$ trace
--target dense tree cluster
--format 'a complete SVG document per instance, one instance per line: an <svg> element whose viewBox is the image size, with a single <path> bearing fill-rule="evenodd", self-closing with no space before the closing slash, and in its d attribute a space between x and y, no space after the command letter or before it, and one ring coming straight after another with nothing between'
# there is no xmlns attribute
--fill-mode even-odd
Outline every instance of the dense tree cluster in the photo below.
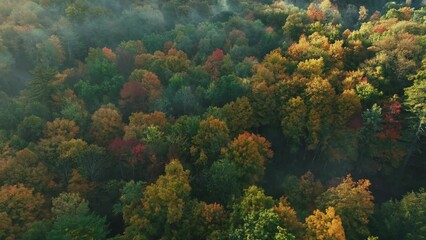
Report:
<svg viewBox="0 0 426 240"><path fill-rule="evenodd" d="M0 4L0 239L118 239L254 239L259 240L328 239L424 239L426 222L426 161L426 6L418 1L393 2L381 1L337 1L223 0L124 0L120 1L88 0L2 0Z"/></svg>

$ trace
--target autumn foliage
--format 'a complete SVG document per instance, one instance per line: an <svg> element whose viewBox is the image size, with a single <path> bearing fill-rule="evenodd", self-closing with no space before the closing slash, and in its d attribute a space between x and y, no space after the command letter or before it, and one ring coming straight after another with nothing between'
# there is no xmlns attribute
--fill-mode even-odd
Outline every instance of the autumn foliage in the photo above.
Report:
<svg viewBox="0 0 426 240"><path fill-rule="evenodd" d="M0 239L11 240L111 239L266 240L331 240L424 239L426 226L425 176L426 130L426 1L352 1L320 0L305 1L251 0L237 1L201 0L112 1L98 0L0 0Z"/></svg>

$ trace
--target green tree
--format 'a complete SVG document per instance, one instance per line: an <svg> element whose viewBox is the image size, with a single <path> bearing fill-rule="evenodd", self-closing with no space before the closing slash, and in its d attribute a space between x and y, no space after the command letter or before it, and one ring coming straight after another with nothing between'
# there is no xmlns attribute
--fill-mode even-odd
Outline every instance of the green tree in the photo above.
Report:
<svg viewBox="0 0 426 240"><path fill-rule="evenodd" d="M235 229L233 233L232 232L230 238L239 240L248 239L257 239L262 240L273 239L278 234L279 220L278 215L271 209L266 209L264 210L254 211L247 214L243 219L243 225L239 228Z"/></svg>
<svg viewBox="0 0 426 240"><path fill-rule="evenodd" d="M229 238L234 239L274 239L277 235L285 239L294 239L293 235L286 233L281 225L280 219L277 213L273 210L274 202L273 198L265 195L263 189L255 186L251 186L244 191L244 195L240 201L241 202L235 202L232 208L231 219L231 225L229 231Z"/></svg>
<svg viewBox="0 0 426 240"><path fill-rule="evenodd" d="M246 85L243 83L242 79L238 78L234 75L228 75L220 78L216 81L212 82L206 92L206 97L211 103L211 105L220 107L227 103L232 101L239 97L244 96L248 90Z"/></svg>
<svg viewBox="0 0 426 240"><path fill-rule="evenodd" d="M304 31L307 24L307 20L306 14L299 12L295 13L293 13L288 16L282 28L285 34L286 34L291 37L291 39L295 40L299 39L300 36Z"/></svg>
<svg viewBox="0 0 426 240"><path fill-rule="evenodd" d="M422 125L426 123L426 82L423 78L422 80L418 79L420 80L415 80L413 85L411 87L405 88L405 94L407 97L405 103L408 107L408 110L415 114L418 119L420 130L422 127Z"/></svg>
<svg viewBox="0 0 426 240"><path fill-rule="evenodd" d="M43 130L45 126L45 124L44 120L36 116L32 115L33 116L25 117L23 120L18 126L17 131L19 136L26 141L30 142L34 142L40 139L43 135Z"/></svg>
<svg viewBox="0 0 426 240"><path fill-rule="evenodd" d="M47 68L41 66L37 66L32 72L33 79L30 83L28 91L29 97L31 101L37 101L43 104L47 104L50 99L50 96L52 88L51 89L50 83L55 77L57 73L56 70L47 67Z"/></svg>
<svg viewBox="0 0 426 240"><path fill-rule="evenodd" d="M212 201L221 203L226 205L228 203L235 197L239 197L242 191L241 185L239 177L239 172L238 168L235 163L227 159L223 159L214 162L208 171L207 176L207 189L209 197Z"/></svg>
<svg viewBox="0 0 426 240"><path fill-rule="evenodd" d="M408 239L406 240L423 239L426 235L426 231L425 227L426 221L426 193L423 188L417 192L411 192L406 194L400 201L396 200L391 200L383 204L377 214L375 223L380 239Z"/></svg>
<svg viewBox="0 0 426 240"><path fill-rule="evenodd" d="M411 87L405 88L405 93L406 99L404 103L408 108L411 113L415 115L414 132L411 143L411 145L406 156L405 163L406 166L408 162L418 146L419 140L426 136L426 131L425 127L426 121L426 81L421 74L425 74L426 71L421 71L414 77L419 77L422 79L415 79L414 83Z"/></svg>
<svg viewBox="0 0 426 240"><path fill-rule="evenodd" d="M80 195L73 193L62 193L57 198L52 199L52 212L55 216L51 230L47 234L46 240L53 240L55 239L64 240L83 239L87 240L94 239L106 239L108 232L105 218L89 213L88 202L78 196Z"/></svg>

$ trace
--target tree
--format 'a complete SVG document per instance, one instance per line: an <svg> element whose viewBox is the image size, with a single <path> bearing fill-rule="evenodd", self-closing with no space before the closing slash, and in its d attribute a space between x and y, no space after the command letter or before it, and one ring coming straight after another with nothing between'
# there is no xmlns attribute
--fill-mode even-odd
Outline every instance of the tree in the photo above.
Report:
<svg viewBox="0 0 426 240"><path fill-rule="evenodd" d="M380 238L393 240L396 239L422 239L425 235L425 229L426 213L425 208L426 204L426 193L423 188L417 192L412 192L405 194L401 200L391 200L383 204L380 208L376 217L375 225Z"/></svg>
<svg viewBox="0 0 426 240"><path fill-rule="evenodd" d="M127 106L131 108L139 107L142 112L148 110L148 107L154 104L161 96L163 92L163 87L160 81L155 73L149 71L143 70L138 70L133 71L129 78L130 82L126 83L123 87L121 91L122 103L130 104L134 105L138 104L141 106Z"/></svg>
<svg viewBox="0 0 426 240"><path fill-rule="evenodd" d="M304 13L296 12L298 13L293 13L288 16L282 28L285 34L291 37L291 39L295 40L299 39L300 35L304 32L306 24L307 24L307 18L305 14Z"/></svg>
<svg viewBox="0 0 426 240"><path fill-rule="evenodd" d="M123 110L126 114L130 114L133 112L147 110L148 105L146 88L143 87L139 82L132 80L123 85L122 89L120 90L120 94L121 98L119 103Z"/></svg>
<svg viewBox="0 0 426 240"><path fill-rule="evenodd" d="M51 122L47 122L46 125L44 136L46 138L52 138L60 136L67 140L71 140L71 139L75 138L79 130L79 128L73 120L62 119L60 118L56 118Z"/></svg>
<svg viewBox="0 0 426 240"><path fill-rule="evenodd" d="M239 228L236 229L230 234L232 239L236 239L240 240L247 239L257 239L261 240L274 239L276 234L278 234L279 219L276 213L271 209L264 209L266 210L253 211L244 216L243 221L243 225Z"/></svg>
<svg viewBox="0 0 426 240"><path fill-rule="evenodd" d="M178 116L184 114L192 114L198 105L197 98L194 94L190 86L184 86L181 88L176 92L172 101L173 112Z"/></svg>
<svg viewBox="0 0 426 240"><path fill-rule="evenodd" d="M212 79L216 80L220 75L220 66L224 60L224 55L222 50L220 49L216 49L207 59L207 60L204 65L204 69L209 73Z"/></svg>
<svg viewBox="0 0 426 240"><path fill-rule="evenodd" d="M208 118L200 122L200 126L196 135L192 139L193 146L191 148L191 154L194 159L196 164L201 165L210 165L219 156L221 148L226 146L226 144L230 141L229 136L229 131L226 123L217 119L210 115Z"/></svg>
<svg viewBox="0 0 426 240"><path fill-rule="evenodd" d="M148 114L141 112L133 113L129 118L129 124L124 127L125 132L124 137L125 140L129 140L134 139L142 140L144 133L147 128L151 126L157 126L160 130L164 130L167 124L166 115L162 112L156 112Z"/></svg>
<svg viewBox="0 0 426 240"><path fill-rule="evenodd" d="M51 35L49 38L44 41L40 43L36 44L36 49L38 57L38 63L44 66L50 67L55 69L62 65L65 59L65 54L62 45L61 40L55 35Z"/></svg>
<svg viewBox="0 0 426 240"><path fill-rule="evenodd" d="M363 112L362 116L364 125L361 131L361 136L360 138L362 146L359 150L360 151L359 155L359 159L371 160L374 155L375 151L374 145L378 143L377 133L382 129L382 124L383 120L382 113L382 108L376 104L372 104L374 105L370 108ZM369 166L370 171L372 166Z"/></svg>
<svg viewBox="0 0 426 240"><path fill-rule="evenodd" d="M309 77L319 77L323 74L324 64L324 60L322 57L318 59L308 59L304 61L299 62L297 66L297 70L296 71L304 76Z"/></svg>
<svg viewBox="0 0 426 240"><path fill-rule="evenodd" d="M337 187L330 188L320 196L319 201L320 210L329 207L334 207L336 214L340 216L348 239L354 239L365 238L370 234L367 226L369 219L374 210L373 196L368 188L370 185L370 180L362 179L356 182L353 181L351 176L347 175Z"/></svg>
<svg viewBox="0 0 426 240"><path fill-rule="evenodd" d="M161 97L163 90L163 86L162 86L160 81L157 76L153 73L148 71L146 71L143 76L141 80L141 84L144 91L147 95L147 101L148 106L152 105Z"/></svg>
<svg viewBox="0 0 426 240"><path fill-rule="evenodd" d="M45 124L45 122L40 118L36 116L32 115L33 116L25 117L23 120L18 126L17 130L20 137L26 141L30 142L34 142L38 140L42 137Z"/></svg>
<svg viewBox="0 0 426 240"><path fill-rule="evenodd" d="M44 198L40 193L36 193L30 188L25 187L22 183L17 185L4 185L0 187L0 224L3 228L0 228L0 237L7 239L21 238L19 236L29 227L32 222L43 217L43 212Z"/></svg>
<svg viewBox="0 0 426 240"><path fill-rule="evenodd" d="M284 196L288 197L289 202L294 206L298 213L302 218L306 217L310 214L316 209L316 205L315 200L324 192L324 188L320 181L316 179L314 175L309 171L308 171L298 178L291 175L286 177L283 183L284 187Z"/></svg>
<svg viewBox="0 0 426 240"><path fill-rule="evenodd" d="M88 203L77 194L73 193L62 193L57 198L52 199L52 211L55 216L51 230L46 235L47 240L61 239L65 240L74 239L83 239L87 240L94 239L106 239L108 232L106 224L106 219L89 213Z"/></svg>
<svg viewBox="0 0 426 240"><path fill-rule="evenodd" d="M67 184L71 177L72 169L77 167L78 162L80 159L80 153L86 148L88 144L84 140L78 139L70 139L72 140L61 142L59 145L57 150L58 154L58 158L54 159L54 164L57 169L62 175L65 184Z"/></svg>
<svg viewBox="0 0 426 240"><path fill-rule="evenodd" d="M123 131L123 125L121 116L119 112L114 108L110 106L100 107L92 116L91 119L92 119L92 123L90 127L90 132L91 136L96 143L101 145L106 146L111 143L113 139L121 136Z"/></svg>
<svg viewBox="0 0 426 240"><path fill-rule="evenodd" d="M223 108L224 116L226 119L227 125L231 133L236 134L240 133L247 129L249 129L254 125L253 118L253 109L251 106L248 98L244 96L245 97L238 98L234 101L225 105Z"/></svg>
<svg viewBox="0 0 426 240"><path fill-rule="evenodd" d="M82 239L86 240L95 239L106 239L108 232L106 222L106 218L97 216L93 214L89 214L85 215L65 215L57 218L53 224L51 230L47 234L46 240L50 240L61 239L65 240L72 239Z"/></svg>
<svg viewBox="0 0 426 240"><path fill-rule="evenodd" d="M358 114L361 110L361 104L360 99L353 90L344 90L344 92L337 96L336 101L336 123L342 126L348 123L352 116L353 117L357 112Z"/></svg>
<svg viewBox="0 0 426 240"><path fill-rule="evenodd" d="M338 23L341 18L340 14L337 7L332 4L331 1L327 0L323 0L319 2L314 2L309 5L307 10L307 14L310 20L313 21L322 21L332 23Z"/></svg>
<svg viewBox="0 0 426 240"><path fill-rule="evenodd" d="M345 232L340 217L337 215L335 215L335 211L333 207L327 207L325 214L319 210L315 210L313 214L306 219L307 231L307 239L316 240L342 240L346 239L345 236Z"/></svg>
<svg viewBox="0 0 426 240"><path fill-rule="evenodd" d="M276 49L267 54L262 62L262 65L258 66L257 65L255 76L254 75L255 80L267 81L267 84L272 84L274 83L285 74L286 66L288 62L287 58L283 57L281 53L280 49ZM271 76L268 74L272 73L273 75Z"/></svg>
<svg viewBox="0 0 426 240"><path fill-rule="evenodd" d="M235 203L233 206L233 209L231 217L232 220L237 222L243 218L244 216L253 211L257 211L265 209L271 209L274 205L274 201L272 197L266 196L263 189L259 187L253 185L244 190L244 194L239 203Z"/></svg>
<svg viewBox="0 0 426 240"><path fill-rule="evenodd" d="M88 202L82 198L80 196L78 193L68 193L64 192L64 193L59 194L59 196L52 199L52 207L51 211L54 216L59 216L67 214L74 215L87 214L89 210L88 206Z"/></svg>
<svg viewBox="0 0 426 240"><path fill-rule="evenodd" d="M274 92L274 86L269 86L264 82L260 82L258 83L254 83L252 87L251 92L249 95L249 99L254 111L254 121L256 127L261 126L267 125L275 122L274 116L276 116L275 111L276 113L276 102L273 94Z"/></svg>
<svg viewBox="0 0 426 240"><path fill-rule="evenodd" d="M3 184L8 184L10 185L22 183L29 187L33 188L37 191L46 190L52 177L48 170L47 166L42 162L36 154L27 148L17 152L15 157L7 162L6 166L0 168L0 179Z"/></svg>
<svg viewBox="0 0 426 240"><path fill-rule="evenodd" d="M413 85L411 87L405 88L405 94L407 97L405 104L409 107L409 111L410 111L416 115L419 120L419 129L421 129L423 124L426 122L426 104L425 106L426 98L425 90L426 88L426 80L422 80L418 79L420 80L415 80Z"/></svg>
<svg viewBox="0 0 426 240"><path fill-rule="evenodd" d="M75 86L75 88L79 94L84 100L87 105L93 109L99 108L100 103L117 102L120 90L125 82L124 78L118 74L118 70L115 61L115 56L110 49L90 48L87 58L86 57L85 79L79 81Z"/></svg>
<svg viewBox="0 0 426 240"><path fill-rule="evenodd" d="M228 75L222 77L211 83L206 92L206 98L210 101L212 106L222 106L229 102L234 100L239 97L244 96L247 89L246 84L243 83L242 79L238 78L234 75Z"/></svg>
<svg viewBox="0 0 426 240"><path fill-rule="evenodd" d="M417 119L416 121L415 128L416 128L415 135L412 142L412 146L416 146L417 143L420 137L426 136L426 130L423 128L426 123L426 103L425 105L426 99L426 81L423 79L416 79L411 87L405 88L405 94L407 98L404 103L408 108L409 111L415 115ZM411 148L407 155L406 162L410 158L415 148Z"/></svg>
<svg viewBox="0 0 426 240"><path fill-rule="evenodd" d="M30 83L29 90L29 96L30 100L35 101L37 101L44 104L47 104L49 100L51 92L51 87L49 84L55 77L57 73L54 69L50 68L45 68L41 66L38 66L32 71L33 79Z"/></svg>
<svg viewBox="0 0 426 240"><path fill-rule="evenodd" d="M81 175L77 169L73 169L67 187L67 191L71 193L76 193L82 196L83 197L87 197L88 193L94 188L94 184L89 182L85 177Z"/></svg>
<svg viewBox="0 0 426 240"><path fill-rule="evenodd" d="M190 60L188 60L187 54L184 52L180 50L174 49L176 48L172 48L167 51L165 62L166 67L170 70L170 71L174 73L187 71L190 65Z"/></svg>
<svg viewBox="0 0 426 240"><path fill-rule="evenodd" d="M281 237L287 236L289 240L295 238L290 234L286 234L281 225L278 214L272 209L274 202L273 198L265 195L263 189L255 186L251 186L244 191L244 195L241 200L233 205L231 216L231 223L229 235L230 239L272 239L280 233Z"/></svg>
<svg viewBox="0 0 426 240"><path fill-rule="evenodd" d="M311 146L316 146L323 141L324 138L330 125L331 120L329 116L331 116L333 112L333 103L335 95L335 91L331 85L328 81L317 77L308 83L308 87L306 88L305 92L307 99L306 103L309 108L308 117L308 129L311 134L310 139Z"/></svg>
<svg viewBox="0 0 426 240"><path fill-rule="evenodd" d="M220 160L214 161L207 173L207 183L208 199L226 205L231 202L232 199L240 196L242 191L242 187L240 182L239 175L240 175L239 170L235 163L227 159Z"/></svg>
<svg viewBox="0 0 426 240"><path fill-rule="evenodd" d="M297 145L306 139L307 131L306 133L307 117L307 107L303 99L299 97L292 98L286 103L282 106L282 110L281 114L283 117L281 123L282 130L285 136L289 138Z"/></svg>
<svg viewBox="0 0 426 240"><path fill-rule="evenodd" d="M223 156L236 164L240 172L240 177L244 185L248 186L255 183L260 180L264 173L265 166L266 160L273 157L273 151L270 149L271 145L265 138L258 135L252 133L244 132L236 138L222 151Z"/></svg>
<svg viewBox="0 0 426 240"><path fill-rule="evenodd" d="M200 124L200 116L180 116L171 127L171 132L169 133L168 142L171 144L169 150L171 156L181 156L182 159L190 157L190 150L192 143L192 138L197 134Z"/></svg>
<svg viewBox="0 0 426 240"><path fill-rule="evenodd" d="M113 77L117 72L117 67L114 61L115 61L114 55L110 49L104 48L105 49L97 48L90 48L86 60L86 64L87 74L91 83L100 84L103 82L108 81L108 79Z"/></svg>
<svg viewBox="0 0 426 240"><path fill-rule="evenodd" d="M60 112L63 118L66 119L72 120L78 125L83 129L86 125L88 118L89 114L83 105L83 104L76 101L68 100L66 100L62 107L61 111Z"/></svg>
<svg viewBox="0 0 426 240"><path fill-rule="evenodd" d="M278 205L273 206L273 211L277 214L281 224L285 227L288 231L299 239L303 238L304 232L304 225L298 219L296 212L290 205L290 204L286 198L282 197L280 197Z"/></svg>
<svg viewBox="0 0 426 240"><path fill-rule="evenodd" d="M105 156L104 149L96 145L90 145L83 140L79 139L74 139L62 142L59 146L58 150L59 152L59 157L56 161L56 165L62 172L65 181L67 182L70 180L71 174L73 168L78 168L83 175L91 181L93 181L98 178L100 174L103 167L103 163Z"/></svg>
<svg viewBox="0 0 426 240"><path fill-rule="evenodd" d="M137 139L121 140L123 139L116 139L110 144L109 148L115 157L117 158L121 176L124 180L128 174L124 171L129 164L132 168L133 174L137 163L142 160L141 151L145 146L141 145Z"/></svg>
<svg viewBox="0 0 426 240"><path fill-rule="evenodd" d="M124 234L126 238L157 239L178 230L188 208L191 188L189 184L189 171L183 169L182 164L177 160L173 160L166 166L165 175L159 177L155 183L149 185L144 189L142 197L138 205L131 209L127 209L123 213L124 219L129 219L126 222L127 226Z"/></svg>
<svg viewBox="0 0 426 240"><path fill-rule="evenodd" d="M368 108L372 106L383 94L384 93L380 91L374 87L374 86L367 82L361 82L356 85L356 92L359 97L364 108Z"/></svg>

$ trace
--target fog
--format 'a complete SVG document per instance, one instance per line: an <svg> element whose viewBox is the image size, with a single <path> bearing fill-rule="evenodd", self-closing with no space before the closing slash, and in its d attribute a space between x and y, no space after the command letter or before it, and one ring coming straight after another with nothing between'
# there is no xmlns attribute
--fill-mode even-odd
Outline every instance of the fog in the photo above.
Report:
<svg viewBox="0 0 426 240"><path fill-rule="evenodd" d="M49 40L52 35L58 36L65 53L63 65L60 63L53 67L60 69L76 65L76 61L84 61L89 47L104 47L115 48L121 41L143 39L153 34L165 33L164 31L173 29L177 24L192 24L196 25L201 22L207 22L218 18L224 13L231 15L241 13L242 6L248 10L259 4L251 1L210 0L206 1L173 1L133 0L114 1L104 0L89 1L85 0L64 1L56 0L22 0L18 1L4 0L0 2L0 74L1 89L11 95L17 95L30 78L29 72L37 65L47 62L54 62L58 59L45 59L52 56L42 53L47 51L54 52L53 47ZM357 13L356 1L350 1L343 3L339 0L336 4L342 4L342 11L350 27L352 19ZM370 12L376 8L382 7L386 0L363 3L371 5ZM310 3L306 1L295 1L289 3L301 7L305 7ZM272 3L272 0L265 0L264 3ZM419 4L418 1L413 1L413 5ZM159 50L153 48L149 50Z"/></svg>

